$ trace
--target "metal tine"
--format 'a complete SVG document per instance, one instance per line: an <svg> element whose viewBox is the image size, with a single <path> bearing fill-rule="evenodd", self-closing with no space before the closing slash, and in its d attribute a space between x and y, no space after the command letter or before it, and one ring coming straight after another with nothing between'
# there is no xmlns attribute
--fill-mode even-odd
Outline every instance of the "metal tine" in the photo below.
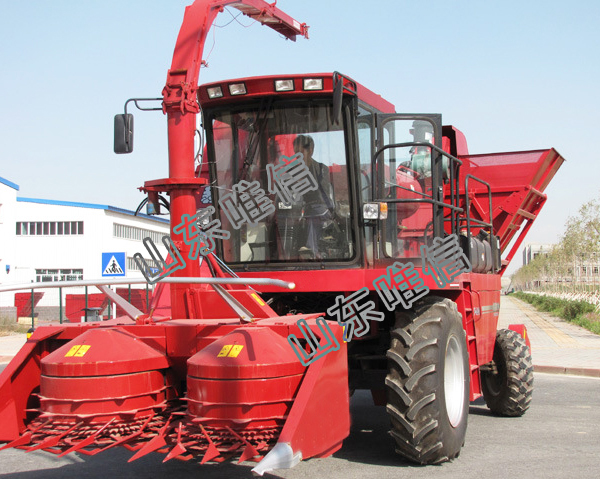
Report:
<svg viewBox="0 0 600 479"><path fill-rule="evenodd" d="M155 436L147 443L133 456L127 462L131 462L140 458L165 446L166 446L165 435L166 430L170 425L170 418L165 425L160 429L156 436Z"/></svg>
<svg viewBox="0 0 600 479"><path fill-rule="evenodd" d="M37 450L56 446L62 438L66 436L81 425L83 424L83 420L62 433L51 437L49 437L40 443L25 450L27 452L32 452Z"/></svg>
<svg viewBox="0 0 600 479"><path fill-rule="evenodd" d="M199 426L204 436L208 440L209 445L201 461L201 465L219 456L220 452L206 431L203 425L199 423Z"/></svg>
<svg viewBox="0 0 600 479"><path fill-rule="evenodd" d="M7 444L1 447L0 446L0 451L11 448L23 445L28 444L30 443L33 432L29 431L26 432L26 433L18 438Z"/></svg>
<svg viewBox="0 0 600 479"><path fill-rule="evenodd" d="M29 444L33 434L51 422L49 419L41 424L37 427L31 430L28 430L24 435L1 447L0 446L0 451L11 448L27 444Z"/></svg>
<svg viewBox="0 0 600 479"><path fill-rule="evenodd" d="M243 442L246 446L239 459L238 464L246 460L254 457L260 454L251 443L238 434L228 426L226 426L226 429L237 438Z"/></svg>
<svg viewBox="0 0 600 479"><path fill-rule="evenodd" d="M102 452L113 447L120 445L142 434L145 428L149 423L155 416L154 414L150 416L149 416L145 423L141 426L140 430L130 435L120 439L115 442L111 444L110 444L99 451L100 452Z"/></svg>
<svg viewBox="0 0 600 479"><path fill-rule="evenodd" d="M77 443L67 450L58 455L59 458L64 456L70 453L81 449L93 443L98 435L104 431L109 425L115 421L115 418L112 418L103 426L97 430L97 431L87 438Z"/></svg>
<svg viewBox="0 0 600 479"><path fill-rule="evenodd" d="M181 436L182 432L183 422L180 422L178 426L177 439L176 445L170 451L163 461L163 463L168 461L180 455L181 455L187 451L181 442Z"/></svg>

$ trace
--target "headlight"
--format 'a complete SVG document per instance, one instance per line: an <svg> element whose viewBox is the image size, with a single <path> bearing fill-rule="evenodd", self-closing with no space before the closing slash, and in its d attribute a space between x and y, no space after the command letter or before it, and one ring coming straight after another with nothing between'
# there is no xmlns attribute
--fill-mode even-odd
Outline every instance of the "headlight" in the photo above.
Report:
<svg viewBox="0 0 600 479"><path fill-rule="evenodd" d="M207 88L207 93L210 99L214 99L223 97L223 92L220 86L215 86L217 87L211 87Z"/></svg>
<svg viewBox="0 0 600 479"><path fill-rule="evenodd" d="M304 79L303 82L303 89L306 90L323 90L323 79L321 78L319 79Z"/></svg>
<svg viewBox="0 0 600 479"><path fill-rule="evenodd" d="M294 81L290 79L286 79L288 80L276 80L275 83L275 90L279 92L282 91L294 91Z"/></svg>
<svg viewBox="0 0 600 479"><path fill-rule="evenodd" d="M232 96L238 95L242 95L247 93L245 84L243 83L238 83L234 84L230 84L229 87L229 91Z"/></svg>
<svg viewBox="0 0 600 479"><path fill-rule="evenodd" d="M363 218L366 220L374 220L381 219L379 220L387 219L388 211L388 207L387 203L366 203L363 207Z"/></svg>

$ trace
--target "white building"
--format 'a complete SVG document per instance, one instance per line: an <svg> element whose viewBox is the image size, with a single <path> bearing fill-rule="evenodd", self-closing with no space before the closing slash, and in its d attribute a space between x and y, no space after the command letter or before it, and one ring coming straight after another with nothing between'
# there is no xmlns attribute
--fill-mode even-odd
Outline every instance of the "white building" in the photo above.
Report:
<svg viewBox="0 0 600 479"><path fill-rule="evenodd" d="M524 266L530 263L534 259L541 254L547 256L550 252L554 245L550 244L527 244L523 250L523 264Z"/></svg>
<svg viewBox="0 0 600 479"><path fill-rule="evenodd" d="M124 273L125 278L143 278L133 258L135 253L141 253L144 258L150 257L142 242L143 238L150 237L156 245L162 245L161 237L170 233L168 220L141 214L135 215L132 211L105 205L17 197L18 186L0 177L0 284L98 279L102 277L114 253L118 264L114 271ZM45 288L45 295L37 306L58 306L58 290ZM14 306L14 293L0 293L0 306ZM83 288L69 288L68 293L83 293ZM97 293L96 287L88 292Z"/></svg>
<svg viewBox="0 0 600 479"><path fill-rule="evenodd" d="M8 282L12 271L15 265L16 254L15 237L15 220L17 197L17 193L19 186L1 177L0 178L0 284Z"/></svg>

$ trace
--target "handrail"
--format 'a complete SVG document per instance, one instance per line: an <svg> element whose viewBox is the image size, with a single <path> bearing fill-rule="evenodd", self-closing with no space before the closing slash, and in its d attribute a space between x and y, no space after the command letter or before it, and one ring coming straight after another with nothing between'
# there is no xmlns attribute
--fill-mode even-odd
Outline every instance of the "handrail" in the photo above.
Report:
<svg viewBox="0 0 600 479"><path fill-rule="evenodd" d="M495 258L497 248L494 239L494 229L492 215L492 200L490 184L471 174L465 175L465 196L466 204L464 209L459 206L459 177L456 173L455 169L463 164L461 160L448 153L434 144L427 142L406 142L389 144L376 151L372 159L372 167L373 173L371 179L373 195L373 201L391 203L423 203L430 204L434 207L450 210L450 218L444 221L450 221L452 231L459 231L463 222L466 222L467 236L471 238L471 227L476 225L489 228L490 239L492 254ZM385 151L393 148L416 147L422 146L436 152L443 157L447 157L450 161L449 170L449 179L451 186L450 203L446 203L443 196L439 197L432 191L432 195L416 192L422 198L377 198L381 193L378 188L379 182L379 175L375 174L379 157ZM469 196L469 180L478 182L487 188L489 209L489 222L472 218L470 209L471 203ZM383 178L384 185L393 186L406 190L403 186L387 181ZM431 162L433 172L434 164L434 159L432 154ZM470 241L468 245L469 257L471 253ZM384 223L381 228L386 228ZM461 217L462 213L467 217ZM383 255L388 256L385 251Z"/></svg>
<svg viewBox="0 0 600 479"><path fill-rule="evenodd" d="M385 151L392 148L400 148L412 146L421 146L425 147L430 148L442 155L447 157L454 162L458 163L460 165L464 164L461 160L449 154L442 149L428 142L404 142L402 143L396 143L383 146L381 149L377 150L372 159L372 163L371 167L374 172L376 163L376 162L380 154ZM377 191L376 187L377 183L376 175L372 174L372 190L373 192Z"/></svg>
<svg viewBox="0 0 600 479"><path fill-rule="evenodd" d="M494 260L497 254L496 242L494 238L494 234L493 219L491 187L489 183L471 174L467 174L465 178L466 219L465 217L468 238L471 238L471 224L476 224L476 225L489 227L490 243L492 258L492 270L496 269L494 265ZM471 218L470 209L471 204L469 194L469 179L478 182L486 187L488 192L489 212L489 224L482 220ZM471 242L468 241L469 258L471 258Z"/></svg>
<svg viewBox="0 0 600 479"><path fill-rule="evenodd" d="M492 208L491 185L485 181L470 174L466 174L465 179L466 219L467 233L470 238L471 236L471 231L470 226L471 222L484 226L488 226L490 229L490 235L493 235ZM468 188L469 182L469 178L480 183L487 187L488 192L489 210L489 224L483 221L470 218L470 201Z"/></svg>
<svg viewBox="0 0 600 479"><path fill-rule="evenodd" d="M372 159L372 165L371 186L375 202L398 203L428 203L433 205L434 217L438 217L436 211L442 211L442 218L444 209L449 209L451 221L453 226L457 225L459 215L464 212L458 205L458 175L455 175L455 169L459 168L463 163L461 160L448 153L441 148L429 142L405 142L385 145L376 151ZM439 154L435 158L431 154L431 166L433 171L438 158L446 156L449 160L450 180L453 192L450 199L450 204L444 201L442 190L434 191L429 195L417 192L412 192L423 197L418 199L392 198L375 198L375 196L380 196L381 191L378 190L379 174L375 174L380 156L384 151L394 148L415 147L426 147ZM389 185L395 188L404 188L399 185ZM383 178L383 184L389 183ZM385 230L385 222L381 227ZM389 257L385 250L384 256ZM443 235L443 230L438 233ZM434 224L434 233L436 228Z"/></svg>
<svg viewBox="0 0 600 479"><path fill-rule="evenodd" d="M166 277L156 282L159 283L182 284L216 284L245 285L249 284L278 286L287 289L295 289L295 283L269 278L213 278L191 277ZM122 278L124 279L100 279L94 280L64 281L29 283L0 286L0 292L16 291L26 289L26 290L84 286L108 285L131 284L143 284L148 282L144 278L136 279Z"/></svg>

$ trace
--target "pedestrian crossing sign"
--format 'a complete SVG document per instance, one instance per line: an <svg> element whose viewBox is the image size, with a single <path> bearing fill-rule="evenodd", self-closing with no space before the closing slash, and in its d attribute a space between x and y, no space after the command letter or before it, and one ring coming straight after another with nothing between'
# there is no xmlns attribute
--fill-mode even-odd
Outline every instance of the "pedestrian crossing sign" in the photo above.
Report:
<svg viewBox="0 0 600 479"><path fill-rule="evenodd" d="M102 277L116 277L125 276L126 272L125 259L125 252L110 252L106 253L102 253Z"/></svg>

